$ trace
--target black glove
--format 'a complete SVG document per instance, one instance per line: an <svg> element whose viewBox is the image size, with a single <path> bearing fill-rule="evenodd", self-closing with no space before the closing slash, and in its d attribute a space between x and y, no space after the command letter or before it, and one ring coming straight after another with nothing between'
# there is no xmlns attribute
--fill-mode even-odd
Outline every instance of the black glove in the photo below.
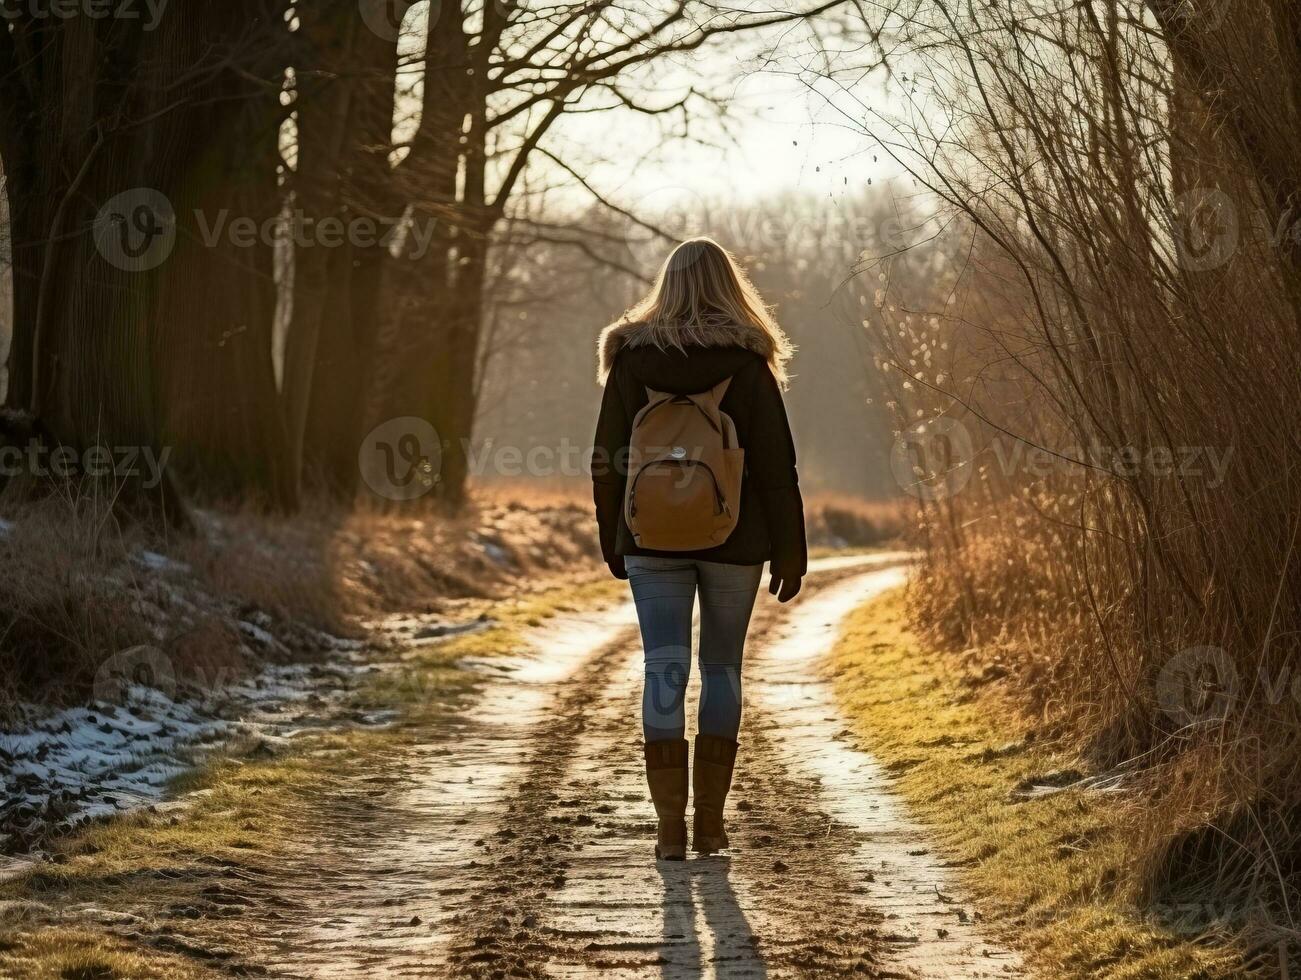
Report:
<svg viewBox="0 0 1301 980"><path fill-rule="evenodd" d="M770 593L777 596L779 602L786 603L796 596L800 590L803 579L799 576L782 578L778 573L774 572L771 577L769 588Z"/></svg>
<svg viewBox="0 0 1301 980"><path fill-rule="evenodd" d="M623 556L617 555L607 562L610 572L616 579L623 580L628 580L628 574L625 565L625 561Z"/></svg>

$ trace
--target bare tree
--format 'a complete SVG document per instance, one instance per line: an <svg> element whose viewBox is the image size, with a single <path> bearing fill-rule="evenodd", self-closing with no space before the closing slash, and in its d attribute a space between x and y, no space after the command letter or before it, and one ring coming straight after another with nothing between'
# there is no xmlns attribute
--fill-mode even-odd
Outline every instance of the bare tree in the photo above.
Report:
<svg viewBox="0 0 1301 980"><path fill-rule="evenodd" d="M632 94L635 72L669 57L698 51L715 41L815 18L845 5L839 0L829 0L778 10L759 4L724 5L690 0L627 4L609 1L597 3L560 3L535 9L515 2L443 4L428 28L419 125L394 176L410 206L411 221L436 225L435 245L420 262L393 263L393 289L386 291L380 351L369 386L368 420L407 414L430 418L444 440L443 481L446 494L455 499L464 492L466 447L475 413L475 366L478 358L488 249L526 170L546 153L554 160L564 153L546 143L558 120L573 110L691 114L710 107L705 93L691 92L662 104Z"/></svg>

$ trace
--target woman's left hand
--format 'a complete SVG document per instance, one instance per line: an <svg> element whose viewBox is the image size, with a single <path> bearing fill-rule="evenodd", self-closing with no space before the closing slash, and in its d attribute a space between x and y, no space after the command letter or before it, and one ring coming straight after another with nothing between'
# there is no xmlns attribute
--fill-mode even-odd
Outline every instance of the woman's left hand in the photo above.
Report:
<svg viewBox="0 0 1301 980"><path fill-rule="evenodd" d="M769 589L770 593L777 596L779 602L784 603L789 601L797 595L801 588L802 580L800 576L782 578L775 572L771 577Z"/></svg>

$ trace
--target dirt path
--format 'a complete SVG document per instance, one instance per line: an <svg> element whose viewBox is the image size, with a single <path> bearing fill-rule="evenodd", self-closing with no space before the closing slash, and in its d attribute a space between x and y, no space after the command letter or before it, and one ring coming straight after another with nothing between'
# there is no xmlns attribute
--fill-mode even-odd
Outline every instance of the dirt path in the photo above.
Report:
<svg viewBox="0 0 1301 980"><path fill-rule="evenodd" d="M732 810L733 844L731 855L656 864L649 855L653 824L642 776L638 727L641 669L630 604L599 615L567 617L541 630L536 654L512 663L485 688L477 709L409 755L342 786L329 812L304 813L297 856L269 878L228 883L246 909L239 921L248 967L287 977L686 977L848 976L951 978L1019 976L1016 958L982 938L919 829L910 824L875 762L840 739L844 725L813 668L843 616L867 597L900 581L901 570L840 559L822 563L801 600L786 608L765 599L756 614L746 675L746 717Z"/></svg>

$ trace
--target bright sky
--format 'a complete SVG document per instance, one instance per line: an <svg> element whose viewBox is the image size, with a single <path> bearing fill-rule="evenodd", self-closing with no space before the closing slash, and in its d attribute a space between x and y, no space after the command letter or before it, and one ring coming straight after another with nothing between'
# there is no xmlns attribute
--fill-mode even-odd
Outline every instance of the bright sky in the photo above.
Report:
<svg viewBox="0 0 1301 980"><path fill-rule="evenodd" d="M623 148L610 163L594 161L585 176L598 187L616 189L621 203L646 191L678 189L708 198L732 198L743 201L791 188L836 197L859 190L872 178L878 181L895 173L885 161L874 163L869 139L819 94L790 74L757 72L745 75L726 88L732 116L729 133L700 130L712 145L678 139L656 148L660 136L656 123L642 115L624 111L598 116L583 116L565 121L565 133L588 145ZM645 153L635 172L629 166Z"/></svg>
<svg viewBox="0 0 1301 980"><path fill-rule="evenodd" d="M900 172L878 149L875 159L871 140L863 131L862 107L853 107L849 118L830 103L850 107L855 99L888 108L893 96L877 82L864 83L848 98L833 84L798 72L802 64L817 64L806 27L785 25L763 37L757 34L728 35L692 52L657 61L635 77L621 79L621 87L644 106L668 106L693 88L727 103L724 125L695 111L690 139L665 139L665 124L680 132L681 113L654 117L625 108L593 113L566 113L542 142L613 203L638 213L686 208L691 199L747 201L793 189L823 197L859 196L870 181L877 186ZM400 48L407 57L418 57L424 41L420 35L423 3L411 10ZM544 160L533 164L560 181L574 183ZM586 205L591 197L575 185L574 193L559 198ZM584 105L611 104L611 96L592 92ZM408 135L416 120L408 113L405 125L399 125L399 137Z"/></svg>

